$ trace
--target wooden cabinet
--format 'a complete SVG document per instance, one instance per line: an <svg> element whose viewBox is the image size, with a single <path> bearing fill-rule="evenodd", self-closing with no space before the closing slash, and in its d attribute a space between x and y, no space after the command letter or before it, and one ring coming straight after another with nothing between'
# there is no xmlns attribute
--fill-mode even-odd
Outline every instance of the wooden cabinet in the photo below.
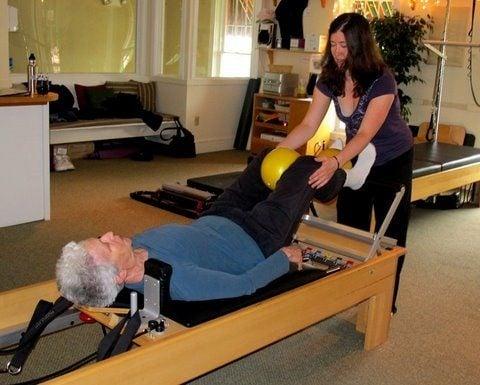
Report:
<svg viewBox="0 0 480 385"><path fill-rule="evenodd" d="M307 111L311 102L311 98L300 98L277 96L273 94L255 94L252 120L251 151L254 155L267 147L274 147L294 128L301 122ZM306 145L297 150L304 155L306 147Z"/></svg>

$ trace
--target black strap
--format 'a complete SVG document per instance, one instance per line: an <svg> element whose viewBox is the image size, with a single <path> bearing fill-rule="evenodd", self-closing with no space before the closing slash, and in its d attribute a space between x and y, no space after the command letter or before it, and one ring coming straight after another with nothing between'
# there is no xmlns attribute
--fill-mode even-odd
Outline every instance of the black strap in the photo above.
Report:
<svg viewBox="0 0 480 385"><path fill-rule="evenodd" d="M185 134L185 129L181 123L178 117L174 117L175 127L167 127L161 130L159 134L160 138L165 141L168 140L172 139L172 137L165 137L164 134L165 133L169 131L175 130L176 132L175 136L179 137L183 137Z"/></svg>
<svg viewBox="0 0 480 385"><path fill-rule="evenodd" d="M35 336L42 333L48 324L54 319L63 313L74 304L63 297L59 297L56 301L51 309L37 322L32 326L31 330L27 330L24 336L26 341Z"/></svg>
<svg viewBox="0 0 480 385"><path fill-rule="evenodd" d="M43 376L41 377L14 384L12 385L36 385L57 377L68 373L77 369L94 360L96 356L96 352L76 362L71 365L60 370Z"/></svg>
<svg viewBox="0 0 480 385"><path fill-rule="evenodd" d="M60 296L54 304L50 302L42 300L39 301L35 309L26 331L21 338L18 346L13 357L7 365L7 369L10 374L19 374L21 371L28 357L35 346L42 333L50 322L69 308L72 304L71 302Z"/></svg>
<svg viewBox="0 0 480 385"><path fill-rule="evenodd" d="M475 17L476 5L476 0L472 0L472 4L471 21L470 29L468 32L468 36L471 37L473 36L474 24Z"/></svg>
<svg viewBox="0 0 480 385"><path fill-rule="evenodd" d="M120 337L110 356L114 356L121 353L126 352L130 348L136 333L141 325L141 320L140 315L138 310L129 320L125 328L124 333Z"/></svg>
<svg viewBox="0 0 480 385"><path fill-rule="evenodd" d="M7 364L7 372L13 375L18 374L22 371L22 368L29 355L33 349L40 336L40 334L32 337L27 340L26 336L29 331L33 329L34 324L40 320L50 311L53 306L51 302L40 300L37 305L32 316L25 333L22 336L19 343L19 346L16 350L14 355L11 360Z"/></svg>
<svg viewBox="0 0 480 385"><path fill-rule="evenodd" d="M128 316L118 322L118 323L101 341L98 348L97 353L97 362L105 359L109 357L119 338L121 332L128 319Z"/></svg>
<svg viewBox="0 0 480 385"><path fill-rule="evenodd" d="M45 301L41 299L37 304L31 319L27 327L26 332L30 329L35 321L39 319L45 315L50 309L54 305L50 302ZM0 356L9 355L13 354L18 350L24 347L28 341L25 340L25 333L24 331L18 345L14 348L0 349Z"/></svg>
<svg viewBox="0 0 480 385"><path fill-rule="evenodd" d="M127 316L120 321L101 341L97 353L97 362L124 352L129 349L141 324L141 320L139 312L138 310L132 317ZM121 335L122 329L124 331Z"/></svg>

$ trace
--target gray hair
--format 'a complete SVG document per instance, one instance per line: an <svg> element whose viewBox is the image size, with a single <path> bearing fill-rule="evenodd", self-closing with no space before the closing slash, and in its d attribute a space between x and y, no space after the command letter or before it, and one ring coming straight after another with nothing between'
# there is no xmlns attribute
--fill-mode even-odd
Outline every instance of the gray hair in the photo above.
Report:
<svg viewBox="0 0 480 385"><path fill-rule="evenodd" d="M60 292L65 298L77 305L91 306L96 307L104 307L113 303L122 286L116 283L117 268L112 264L97 264L92 256L87 251L82 242L77 243L72 241L63 247L61 255L56 264L56 273L57 285Z"/></svg>

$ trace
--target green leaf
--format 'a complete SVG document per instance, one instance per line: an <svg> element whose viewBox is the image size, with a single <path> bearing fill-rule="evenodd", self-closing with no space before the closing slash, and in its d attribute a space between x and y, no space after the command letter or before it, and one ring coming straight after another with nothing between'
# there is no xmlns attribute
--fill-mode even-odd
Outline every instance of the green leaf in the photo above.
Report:
<svg viewBox="0 0 480 385"><path fill-rule="evenodd" d="M429 14L426 19L420 18L416 16L407 16L397 11L391 16L380 18L373 18L370 22L371 28L386 64L390 67L395 75L395 78L398 85L402 84L407 85L411 83L418 82L424 83L424 81L416 75L410 75L412 69L420 70L420 63L426 63L426 54L428 51L423 44L422 41L426 34L433 30L433 20ZM408 122L408 118L411 114L410 110L407 106L412 102L411 98L399 89L399 96L402 115Z"/></svg>

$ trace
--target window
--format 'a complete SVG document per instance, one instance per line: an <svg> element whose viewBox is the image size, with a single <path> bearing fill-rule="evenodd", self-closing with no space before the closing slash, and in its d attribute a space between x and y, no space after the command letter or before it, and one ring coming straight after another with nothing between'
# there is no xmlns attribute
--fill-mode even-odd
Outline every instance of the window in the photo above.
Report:
<svg viewBox="0 0 480 385"><path fill-rule="evenodd" d="M29 0L8 0L8 4L18 9L19 27L18 31L9 33L9 55L12 60L13 73L25 73L29 53L35 53L39 71L47 73L134 73L136 64L136 0L70 0L66 1L52 0L33 1Z"/></svg>
<svg viewBox="0 0 480 385"><path fill-rule="evenodd" d="M363 15L368 19L386 16L392 16L394 11L392 1L377 0L373 1L372 0L368 1L363 1L356 0L354 3L354 9Z"/></svg>
<svg viewBox="0 0 480 385"><path fill-rule="evenodd" d="M334 15L338 15L345 12L357 12L363 15L368 19L371 19L375 17L392 16L394 12L393 4L393 0L336 0L334 6Z"/></svg>
<svg viewBox="0 0 480 385"><path fill-rule="evenodd" d="M249 77L252 45L252 30L254 6L254 0L199 0L197 39L197 48L195 60L195 77Z"/></svg>
<svg viewBox="0 0 480 385"><path fill-rule="evenodd" d="M165 0L164 5L163 25L162 42L163 47L162 52L162 74L171 77L180 77L181 43L182 10L182 0Z"/></svg>

